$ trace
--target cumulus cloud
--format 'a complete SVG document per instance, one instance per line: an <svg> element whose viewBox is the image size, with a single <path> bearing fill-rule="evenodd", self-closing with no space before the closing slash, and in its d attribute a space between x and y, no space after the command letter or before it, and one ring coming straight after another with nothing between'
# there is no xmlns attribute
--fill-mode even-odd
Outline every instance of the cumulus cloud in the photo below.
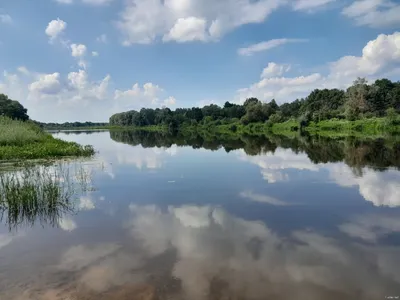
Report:
<svg viewBox="0 0 400 300"><path fill-rule="evenodd" d="M81 44L71 44L70 46L71 50L71 54L74 58L78 59L78 65L83 68L86 68L86 63L84 59L84 55L85 56L87 52L87 48L85 45Z"/></svg>
<svg viewBox="0 0 400 300"><path fill-rule="evenodd" d="M306 39L297 39L283 38L281 39L274 39L267 41L266 41L251 45L245 48L241 48L238 50L238 54L245 56L250 56L258 52L264 52L283 45L290 43L308 42L307 41Z"/></svg>
<svg viewBox="0 0 400 300"><path fill-rule="evenodd" d="M40 75L38 80L30 84L29 89L30 91L34 93L46 95L47 94L56 94L60 91L62 86L61 85L59 79L60 79L60 75L58 72L51 74L46 74Z"/></svg>
<svg viewBox="0 0 400 300"><path fill-rule="evenodd" d="M30 116L34 119L42 121L55 121L59 122L74 121L78 120L83 121L91 120L104 121L113 113L145 107L153 107L172 106L176 105L176 100L173 96L169 96L163 88L156 84L152 83L147 83L142 86L134 85L132 89L126 90L120 90L113 88L113 84L111 80L111 76L107 75L99 80L94 80L84 68L69 73L63 76L57 72L49 74L41 74L20 67L17 73L4 72L0 78L0 92L8 95L13 99L18 99L24 106L28 108ZM90 107L90 109L82 110L83 107ZM53 113L57 110L57 114Z"/></svg>
<svg viewBox="0 0 400 300"><path fill-rule="evenodd" d="M356 187L358 186L360 194L364 199L370 202L375 206L380 206L395 207L400 206L400 176L399 172L392 170L388 170L384 172L379 172L365 167L362 171L362 176L356 177L352 172L351 168L343 164L327 165L326 167L329 171L330 177L338 184L345 187Z"/></svg>
<svg viewBox="0 0 400 300"><path fill-rule="evenodd" d="M342 14L346 16L355 20L356 24L360 25L364 25L375 28L392 27L400 25L400 5L397 1L385 0L360 0L352 2L352 4L346 7L342 10Z"/></svg>
<svg viewBox="0 0 400 300"><path fill-rule="evenodd" d="M297 11L312 11L316 9L321 8L331 3L337 1L335 0L294 0L292 5L294 10Z"/></svg>
<svg viewBox="0 0 400 300"><path fill-rule="evenodd" d="M46 35L49 36L51 42L52 41L59 37L67 27L67 23L62 20L59 19L50 21L48 25L45 30Z"/></svg>
<svg viewBox="0 0 400 300"><path fill-rule="evenodd" d="M244 151L238 151L237 154L240 159L251 163L257 165L261 168L261 173L265 179L272 177L271 173L275 173L277 171L281 180L285 179L288 180L289 178L282 173L290 169L304 170L313 171L318 171L321 167L311 162L307 155L304 153L296 153L289 149L285 149L279 148L274 153L266 154L262 154L254 156L250 156L246 155ZM270 183L273 183L279 181L277 178L273 178ZM271 174L268 176L264 175L266 174Z"/></svg>
<svg viewBox="0 0 400 300"><path fill-rule="evenodd" d="M195 40L216 40L228 32L236 28L245 24L256 23L261 23L268 17L270 13L285 3L277 0L262 0L258 1L246 0L226 0L218 1L208 0L202 1L180 0L168 0L164 1L154 0L128 0L120 16L118 27L125 37L124 44L129 45L137 43L147 44L155 41L163 36L165 41L174 40L181 42Z"/></svg>
<svg viewBox="0 0 400 300"><path fill-rule="evenodd" d="M172 275L180 280L185 299L206 299L211 292L215 279L224 283L224 288L218 291L226 298L234 297L257 299L277 295L283 298L294 298L300 294L305 299L325 299L327 289L342 297L351 299L361 291L363 298L374 298L387 289L387 278L383 275L390 271L394 278L399 278L399 271L389 267L391 258L383 264L379 262L387 249L366 249L349 245L311 231L293 231L286 237L282 237L273 232L262 222L245 220L231 215L222 209L209 206L193 206L169 207L165 210L155 206L145 206L129 205L132 216L129 226L133 239L142 247L142 251L152 258L173 249L176 254L177 259L172 269ZM393 282L393 286L399 283ZM365 289L366 284L369 288Z"/></svg>
<svg viewBox="0 0 400 300"><path fill-rule="evenodd" d="M151 83L145 83L142 88L138 83L135 83L131 89L125 90L116 90L114 94L114 98L117 102L117 106L118 105L122 108L127 106L134 107L137 109L144 107L159 107L165 105L171 106L176 104L176 99L170 96L164 99L161 98L165 93L163 89L159 86L155 84Z"/></svg>
<svg viewBox="0 0 400 300"><path fill-rule="evenodd" d="M0 14L0 23L9 24L11 24L13 21L12 17L10 15L6 14Z"/></svg>
<svg viewBox="0 0 400 300"><path fill-rule="evenodd" d="M207 39L206 28L206 20L194 17L190 17L186 18L182 18L178 19L167 35L164 35L163 40L165 41L169 41L173 40L179 42L200 41L204 41Z"/></svg>
<svg viewBox="0 0 400 300"><path fill-rule="evenodd" d="M290 65L280 65L273 62L269 62L271 63L268 63L267 67L263 69L263 71L261 75L262 78L266 78L280 76L289 71L291 67Z"/></svg>
<svg viewBox="0 0 400 300"><path fill-rule="evenodd" d="M91 53L93 57L98 57L99 55L100 54L96 51L92 51L92 53Z"/></svg>
<svg viewBox="0 0 400 300"><path fill-rule="evenodd" d="M86 54L87 48L85 45L81 44L71 44L71 49L72 53L71 53L73 57L82 57Z"/></svg>
<svg viewBox="0 0 400 300"><path fill-rule="evenodd" d="M345 56L335 61L328 64L329 72L325 77L320 73L316 73L294 77L283 77L268 75L281 72L281 67L276 66L272 63L268 65L261 75L261 80L246 88L239 89L236 94L236 102L243 102L246 98L253 97L257 97L261 100L266 101L274 98L280 103L293 101L298 98L306 97L313 89L320 88L347 88L358 77L367 77L373 79L377 78L381 75L395 70L399 67L400 61L400 32L396 32L388 35L382 34L378 35L376 39L369 41L362 50L361 56ZM283 67L282 71L286 70Z"/></svg>

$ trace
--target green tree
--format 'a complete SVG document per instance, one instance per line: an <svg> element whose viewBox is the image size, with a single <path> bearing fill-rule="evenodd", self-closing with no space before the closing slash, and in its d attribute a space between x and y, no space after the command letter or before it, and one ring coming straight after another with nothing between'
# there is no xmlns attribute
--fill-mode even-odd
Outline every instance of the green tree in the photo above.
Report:
<svg viewBox="0 0 400 300"><path fill-rule="evenodd" d="M12 100L8 98L9 97L3 94L0 94L0 115L6 116L11 118L13 119L17 119L25 121L29 119L29 117L27 114L27 109L25 108L17 101Z"/></svg>
<svg viewBox="0 0 400 300"><path fill-rule="evenodd" d="M368 103L369 87L365 78L357 78L353 83L353 85L347 89L346 94L346 115L348 119L352 120L358 118L360 114L365 113L368 109Z"/></svg>

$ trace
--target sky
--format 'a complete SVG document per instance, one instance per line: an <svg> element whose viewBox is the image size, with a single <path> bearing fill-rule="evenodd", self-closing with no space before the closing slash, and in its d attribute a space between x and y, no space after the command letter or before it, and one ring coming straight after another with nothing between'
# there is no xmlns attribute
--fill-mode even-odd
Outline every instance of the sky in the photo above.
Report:
<svg viewBox="0 0 400 300"><path fill-rule="evenodd" d="M249 96L268 102L274 99L280 104L307 96L315 88L347 88L358 77L366 77L370 82L383 77L398 81L400 76L400 0L124 0L2 0L0 4L0 92L23 104L32 119L45 122L90 121L106 121L114 113L145 107L185 107L202 106L212 103L222 105L227 101L241 104Z"/></svg>

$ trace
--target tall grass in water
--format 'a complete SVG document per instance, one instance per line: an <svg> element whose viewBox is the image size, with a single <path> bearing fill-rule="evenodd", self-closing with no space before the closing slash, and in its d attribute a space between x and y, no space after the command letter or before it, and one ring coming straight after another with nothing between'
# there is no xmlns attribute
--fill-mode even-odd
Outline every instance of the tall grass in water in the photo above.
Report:
<svg viewBox="0 0 400 300"><path fill-rule="evenodd" d="M17 159L28 159L49 158L53 158L65 156L90 156L94 154L94 149L90 146L82 146L73 142L69 142L57 139L42 130L42 129L32 122L23 122L15 120L12 120L6 117L0 117L0 160Z"/></svg>
<svg viewBox="0 0 400 300"><path fill-rule="evenodd" d="M10 230L15 229L21 226L32 226L37 222L43 225L46 224L53 226L57 226L60 219L63 215L74 212L76 198L88 189L90 182L90 174L85 171L82 166L73 168L59 162L57 165L38 166L25 166L18 170L0 172L0 212L1 220L7 223Z"/></svg>

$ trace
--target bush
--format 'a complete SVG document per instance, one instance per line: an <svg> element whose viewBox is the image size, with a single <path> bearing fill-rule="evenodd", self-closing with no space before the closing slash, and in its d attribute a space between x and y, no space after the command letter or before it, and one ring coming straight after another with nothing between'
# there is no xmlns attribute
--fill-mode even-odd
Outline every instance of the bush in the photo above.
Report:
<svg viewBox="0 0 400 300"><path fill-rule="evenodd" d="M230 126L229 129L230 131L235 132L237 131L237 125L234 124Z"/></svg>
<svg viewBox="0 0 400 300"><path fill-rule="evenodd" d="M283 121L283 118L281 113L279 112L274 114L273 114L270 116L268 121L272 123L279 123Z"/></svg>

